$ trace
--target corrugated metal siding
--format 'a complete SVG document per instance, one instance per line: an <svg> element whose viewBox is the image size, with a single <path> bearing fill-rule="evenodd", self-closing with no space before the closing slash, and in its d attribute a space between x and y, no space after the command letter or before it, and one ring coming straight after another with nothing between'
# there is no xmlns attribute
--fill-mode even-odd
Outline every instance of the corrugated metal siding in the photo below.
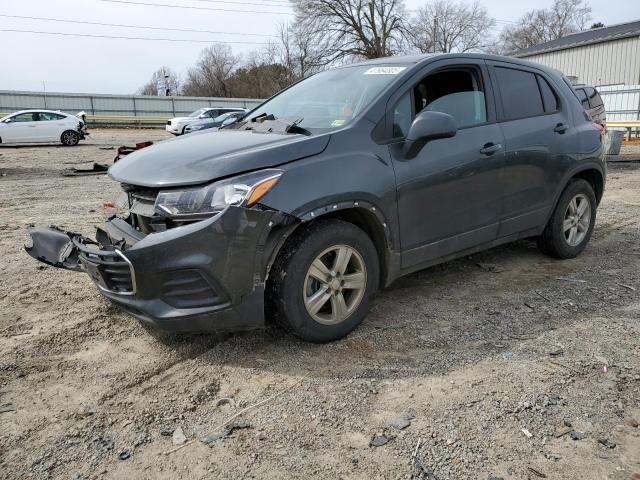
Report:
<svg viewBox="0 0 640 480"><path fill-rule="evenodd" d="M173 117L186 115L200 108L214 106L252 108L262 103L262 99L199 97L161 97L89 94L25 92L0 90L0 112L10 113L14 111L35 108L39 108L65 111L69 113L76 113L83 110L92 115L157 116Z"/></svg>
<svg viewBox="0 0 640 480"><path fill-rule="evenodd" d="M611 86L601 87L598 89L605 104L607 120L612 121L640 120L640 85L628 85L626 86Z"/></svg>
<svg viewBox="0 0 640 480"><path fill-rule="evenodd" d="M580 83L585 83L597 86L619 84L634 85L640 83L640 37L635 37L579 47L571 48L564 50L523 57L524 59L552 67L562 71L565 75L577 77Z"/></svg>

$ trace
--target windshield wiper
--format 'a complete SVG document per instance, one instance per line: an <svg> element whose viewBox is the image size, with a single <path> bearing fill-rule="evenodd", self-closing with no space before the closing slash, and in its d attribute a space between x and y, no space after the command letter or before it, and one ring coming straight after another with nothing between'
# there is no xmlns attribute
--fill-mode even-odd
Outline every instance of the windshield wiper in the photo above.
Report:
<svg viewBox="0 0 640 480"><path fill-rule="evenodd" d="M298 125L303 121L303 118L296 118L292 119L282 118L277 118L272 114L263 113L253 119L245 125L245 129L249 129L256 133L283 133L302 134L308 136L312 134L310 131Z"/></svg>

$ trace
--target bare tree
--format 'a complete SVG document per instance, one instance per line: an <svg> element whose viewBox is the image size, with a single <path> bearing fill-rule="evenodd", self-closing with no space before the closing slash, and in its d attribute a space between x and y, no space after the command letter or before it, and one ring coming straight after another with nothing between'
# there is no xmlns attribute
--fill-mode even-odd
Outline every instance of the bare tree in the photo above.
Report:
<svg viewBox="0 0 640 480"><path fill-rule="evenodd" d="M201 53L200 59L195 67L189 70L187 76L183 89L184 95L199 96L208 96L231 97L231 91L230 80L234 71L237 69L240 63L240 57L233 54L232 50L228 45L220 44L215 44L204 49Z"/></svg>
<svg viewBox="0 0 640 480"><path fill-rule="evenodd" d="M163 66L153 73L151 79L138 90L138 94L145 95L160 96L177 95L179 92L180 82L178 74L169 68L170 67Z"/></svg>
<svg viewBox="0 0 640 480"><path fill-rule="evenodd" d="M511 53L543 43L548 42L585 29L591 17L591 7L583 0L555 0L552 6L547 9L535 9L528 12L520 19L517 25L506 27L501 34L499 42L501 51Z"/></svg>
<svg viewBox="0 0 640 480"><path fill-rule="evenodd" d="M325 64L351 57L370 59L392 55L402 50L406 34L404 0L291 0L296 14L296 25L305 32L323 54L323 60Z"/></svg>
<svg viewBox="0 0 640 480"><path fill-rule="evenodd" d="M278 27L278 41L270 44L267 48L271 53L274 62L281 64L285 68L286 76L283 80L285 82L281 87L283 88L304 78L317 72L323 68L324 60L323 52L318 48L314 37L308 30L308 25L302 24L295 24L291 25L282 23Z"/></svg>
<svg viewBox="0 0 640 480"><path fill-rule="evenodd" d="M491 44L491 32L495 25L495 20L490 17L485 7L477 2L470 4L455 2L451 0L435 0L418 9L417 15L412 22L411 34L411 44L423 53L436 52L465 52L483 50Z"/></svg>

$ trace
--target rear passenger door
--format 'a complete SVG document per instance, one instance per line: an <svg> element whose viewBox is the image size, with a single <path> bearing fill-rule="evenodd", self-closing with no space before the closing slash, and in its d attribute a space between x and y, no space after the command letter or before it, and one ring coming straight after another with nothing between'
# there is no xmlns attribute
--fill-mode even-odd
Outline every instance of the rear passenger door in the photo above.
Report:
<svg viewBox="0 0 640 480"><path fill-rule="evenodd" d="M567 107L563 108L562 98L552 80L542 71L524 66L500 62L489 62L493 82L497 92L496 97L499 124L504 135L505 155L505 165L502 178L503 192L502 219L498 233L498 238L529 231L533 233L545 224L548 218L558 183L569 159L565 150L568 145L567 139L572 128Z"/></svg>
<svg viewBox="0 0 640 480"><path fill-rule="evenodd" d="M62 133L65 129L64 121L67 120L65 116L50 112L40 112L38 130L38 141L59 141Z"/></svg>

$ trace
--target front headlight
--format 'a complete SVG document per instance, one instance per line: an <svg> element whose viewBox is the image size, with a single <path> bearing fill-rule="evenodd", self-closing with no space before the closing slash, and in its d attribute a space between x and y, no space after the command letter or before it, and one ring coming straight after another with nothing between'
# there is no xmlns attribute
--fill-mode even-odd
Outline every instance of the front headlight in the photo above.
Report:
<svg viewBox="0 0 640 480"><path fill-rule="evenodd" d="M270 190L278 181L283 172L276 169L267 169L213 183L202 188L160 192L156 198L155 209L160 215L172 217L197 217L214 215L222 211L229 206L252 206Z"/></svg>

